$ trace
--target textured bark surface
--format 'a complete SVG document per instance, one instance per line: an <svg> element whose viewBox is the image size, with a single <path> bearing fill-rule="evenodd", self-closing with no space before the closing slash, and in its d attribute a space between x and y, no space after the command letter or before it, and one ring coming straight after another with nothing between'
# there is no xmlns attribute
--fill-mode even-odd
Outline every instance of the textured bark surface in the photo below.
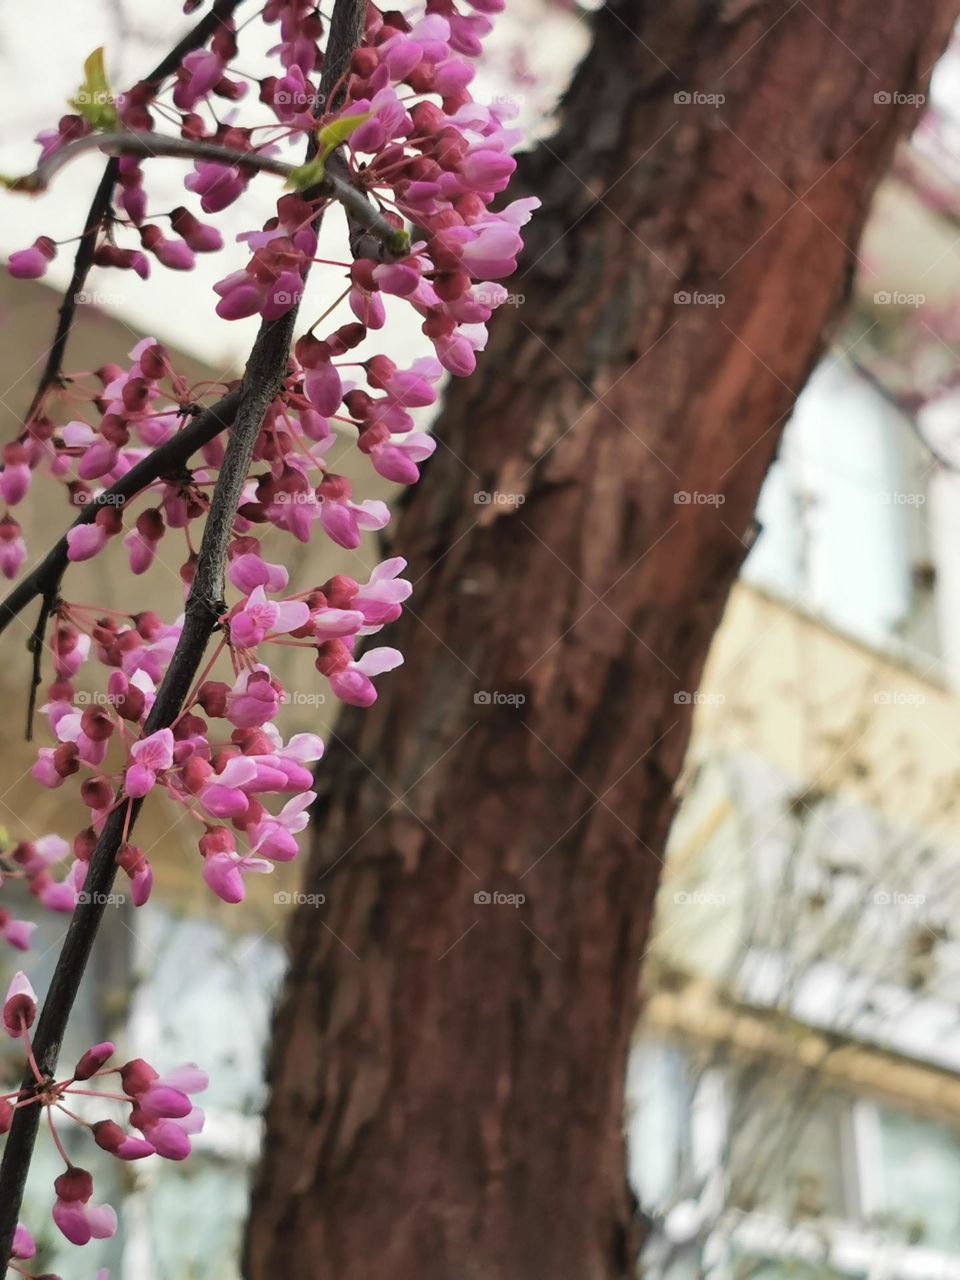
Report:
<svg viewBox="0 0 960 1280"><path fill-rule="evenodd" d="M875 101L875 95L917 92L946 39L957 0L814 0L786 3L616 0L596 17L593 48L570 88L556 135L525 161L518 185L544 199L515 289L524 303L500 311L478 375L451 388L438 430L442 446L398 522L396 541L418 582L412 608L388 637L407 657L373 710L348 716L321 772L318 828L303 888L327 903L298 910L292 931L292 968L274 1029L266 1145L247 1242L247 1277L425 1280L610 1280L631 1274L640 1225L624 1179L623 1080L641 962L692 709L674 695L694 689L744 548L756 497L785 420L843 304L870 195L917 108ZM477 891L526 895L522 906L474 902ZM675 302L680 292L725 295L723 305ZM675 97L724 94L722 106ZM525 499L477 503L478 491Z"/></svg>

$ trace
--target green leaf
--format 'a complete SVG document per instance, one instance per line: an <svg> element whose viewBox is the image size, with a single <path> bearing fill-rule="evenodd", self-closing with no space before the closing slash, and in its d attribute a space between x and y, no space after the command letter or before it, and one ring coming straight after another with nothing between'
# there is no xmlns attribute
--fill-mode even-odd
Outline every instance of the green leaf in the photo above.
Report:
<svg viewBox="0 0 960 1280"><path fill-rule="evenodd" d="M395 258L400 258L405 256L409 253L411 245L411 240L409 232L404 229L397 229L392 232L387 241L386 247L391 256Z"/></svg>
<svg viewBox="0 0 960 1280"><path fill-rule="evenodd" d="M366 122L372 113L368 112L338 118L317 131L317 142L323 152L327 155L336 147L348 140L360 125Z"/></svg>
<svg viewBox="0 0 960 1280"><path fill-rule="evenodd" d="M291 170L285 185L289 188L299 192L304 191L319 184L323 180L325 165L325 156L321 155L310 161Z"/></svg>
<svg viewBox="0 0 960 1280"><path fill-rule="evenodd" d="M339 118L317 130L316 139L319 150L317 155L311 160L292 170L285 185L299 191L303 191L319 184L324 178L326 161L332 151L349 139L359 126L370 118L371 113L367 112Z"/></svg>
<svg viewBox="0 0 960 1280"><path fill-rule="evenodd" d="M74 98L70 99L69 103L83 119L96 130L107 130L117 126L118 116L104 66L104 50L100 46L90 54L84 64L84 78Z"/></svg>

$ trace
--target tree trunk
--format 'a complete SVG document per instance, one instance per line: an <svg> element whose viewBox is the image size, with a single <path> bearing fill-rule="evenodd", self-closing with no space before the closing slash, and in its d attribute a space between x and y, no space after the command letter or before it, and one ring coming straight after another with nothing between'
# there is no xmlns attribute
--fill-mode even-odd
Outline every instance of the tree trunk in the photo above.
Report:
<svg viewBox="0 0 960 1280"><path fill-rule="evenodd" d="M417 585L411 608L388 636L407 656L372 710L347 715L322 769L318 825L304 888L327 902L298 909L292 930L292 962L271 1048L266 1144L246 1246L246 1276L344 1280L609 1280L633 1274L640 1224L625 1181L622 1129L625 1058L637 1011L636 986L690 725L692 692L746 548L754 504L784 422L846 298L871 193L918 108L876 99L919 91L948 34L957 0L801 0L797 3L616 0L595 16L593 46L566 96L557 134L523 162L518 186L543 198L514 289L521 298L499 312L476 377L452 386L437 431L443 444L398 521L394 550L408 556ZM479 893L526 896L521 905L478 900Z"/></svg>

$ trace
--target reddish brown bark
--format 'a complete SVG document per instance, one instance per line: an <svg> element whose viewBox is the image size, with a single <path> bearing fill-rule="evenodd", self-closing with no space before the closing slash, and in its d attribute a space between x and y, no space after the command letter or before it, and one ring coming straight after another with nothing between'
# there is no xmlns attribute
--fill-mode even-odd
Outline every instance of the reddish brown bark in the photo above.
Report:
<svg viewBox="0 0 960 1280"><path fill-rule="evenodd" d="M524 163L520 184L544 200L515 289L526 301L499 314L478 376L451 389L438 431L443 444L399 521L395 547L410 557L417 586L412 609L389 637L407 656L373 710L347 717L322 771L321 815L304 887L328 900L294 919L291 971L275 1027L266 1144L247 1241L247 1276L361 1280L606 1280L631 1274L639 1232L623 1173L622 1116L625 1055L636 1012L635 990L691 715L674 694L693 689L745 548L742 540L783 423L843 303L870 194L916 109L875 102L875 93L916 92L947 37L956 0L873 0L643 4L618 0L597 16L594 43L568 94L557 135ZM526 894L523 907L474 904L477 890ZM725 294L723 306L675 304L677 291ZM476 504L478 490L524 495L524 505ZM726 95L723 107L675 102L677 92ZM478 690L523 696L522 706L475 703ZM723 505L677 504L682 492L722 495Z"/></svg>

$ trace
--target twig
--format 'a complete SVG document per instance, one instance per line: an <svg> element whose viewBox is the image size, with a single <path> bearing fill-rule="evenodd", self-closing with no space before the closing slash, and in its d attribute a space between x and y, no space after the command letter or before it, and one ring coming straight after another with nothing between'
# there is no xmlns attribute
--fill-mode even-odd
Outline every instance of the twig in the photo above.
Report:
<svg viewBox="0 0 960 1280"><path fill-rule="evenodd" d="M936 464L948 471L955 472L960 468L958 462L949 458L932 443L922 430L915 411L911 407L910 403L903 400L875 373L865 363L847 354L847 360L854 372L878 393L891 407L895 409Z"/></svg>
<svg viewBox="0 0 960 1280"><path fill-rule="evenodd" d="M57 325L44 368L24 420L28 424L38 411L48 391L61 380L63 361L79 297L93 263L97 238L109 212L113 190L119 175L118 161L114 158L108 162L89 208L75 256L73 271L59 308ZM156 87L179 66L185 54L201 46L232 14L243 0L216 0L209 13L183 37L144 79L145 84Z"/></svg>
<svg viewBox="0 0 960 1280"><path fill-rule="evenodd" d="M267 409L283 383L297 315L296 306L278 320L262 323L244 373L234 424L211 501L186 608L183 629L145 725L144 735L170 725L179 713L203 661L205 650L224 610L223 595L224 569L228 542L254 448ZM115 806L106 821L88 865L84 900L75 908L33 1036L34 1056L42 1074L54 1073L67 1023L98 931L117 870L116 855L127 833L132 830L143 801L137 799ZM0 1275L6 1270L36 1138L41 1106L27 1106L15 1110L0 1166ZM366 0L336 0L328 41L328 59L321 85L329 95L334 85L325 83L337 67L345 65L362 32ZM22 1087L27 1096L36 1093L32 1071L25 1076Z"/></svg>
<svg viewBox="0 0 960 1280"><path fill-rule="evenodd" d="M172 437L134 465L117 482L85 504L70 528L92 522L102 507L118 505L136 496L157 479L176 473L193 453L232 424L240 402L241 390L232 390L213 405L205 409ZM36 566L17 584L0 604L0 635L25 607L39 595L49 600L57 595L62 574L67 566L68 541L65 533Z"/></svg>
<svg viewBox="0 0 960 1280"><path fill-rule="evenodd" d="M227 166L240 166L288 178L300 167L260 153L242 150L200 140L193 140L149 132L119 131L89 134L68 143L46 157L35 170L7 184L10 190L32 195L45 192L55 174L77 156L95 149L119 155L142 157L168 157L217 162ZM362 191L342 175L347 169L334 160L332 167L328 164L323 180L310 193L314 195L334 198L346 208L355 222L378 241L372 255L378 260L389 260L401 257L409 250L409 239L404 232L388 221Z"/></svg>
<svg viewBox="0 0 960 1280"><path fill-rule="evenodd" d="M27 742L33 741L33 724L38 690L42 682L42 666L43 650L47 624L56 604L56 591L43 595L37 620L28 644L32 657L31 679L28 696L25 735Z"/></svg>

